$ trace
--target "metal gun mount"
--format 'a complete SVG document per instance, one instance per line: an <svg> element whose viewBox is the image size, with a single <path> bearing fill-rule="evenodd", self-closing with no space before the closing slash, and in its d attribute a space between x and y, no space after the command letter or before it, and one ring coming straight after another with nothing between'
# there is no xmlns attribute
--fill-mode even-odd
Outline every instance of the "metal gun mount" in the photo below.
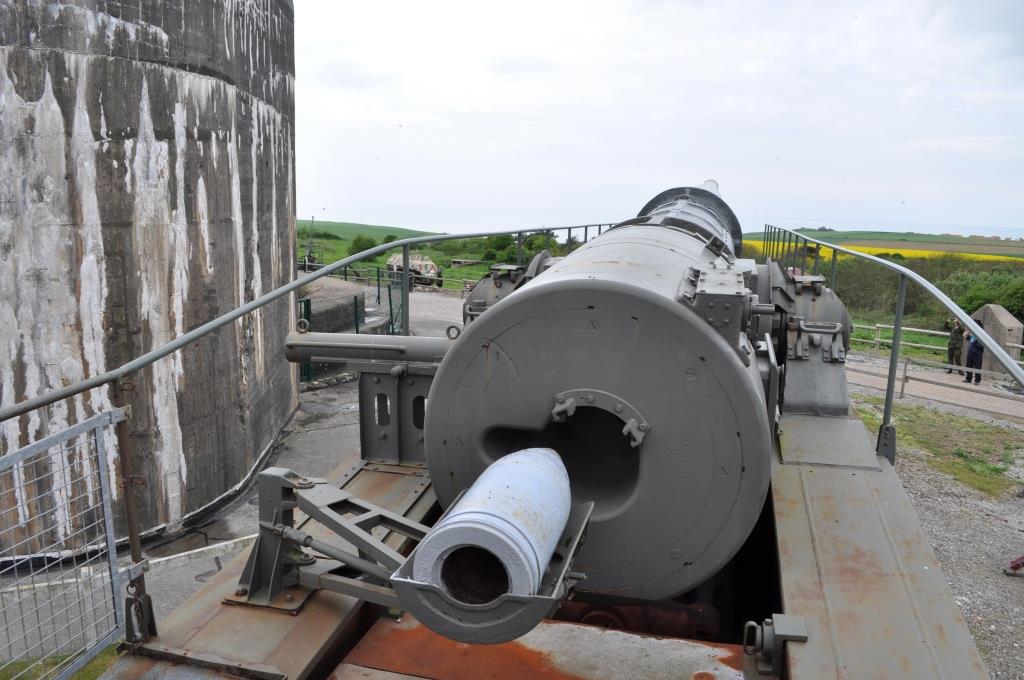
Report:
<svg viewBox="0 0 1024 680"><path fill-rule="evenodd" d="M306 478L286 468L269 468L258 475L260 530L234 595L225 598L225 604L267 607L296 615L318 588L356 597L396 611L406 611L435 632L462 642L484 644L505 642L523 635L548 616L585 576L571 570L573 559L582 544L593 508L593 502L576 503L572 510L535 595L502 594L490 602L477 604L460 601L440 584L416 580L411 573L418 547L432 529L356 497L320 479ZM294 510L300 510L330 532L320 538L294 528ZM458 504L456 500L437 523L438 527ZM402 553L413 542L418 544L406 558ZM397 535L402 540L396 543L388 538Z"/></svg>

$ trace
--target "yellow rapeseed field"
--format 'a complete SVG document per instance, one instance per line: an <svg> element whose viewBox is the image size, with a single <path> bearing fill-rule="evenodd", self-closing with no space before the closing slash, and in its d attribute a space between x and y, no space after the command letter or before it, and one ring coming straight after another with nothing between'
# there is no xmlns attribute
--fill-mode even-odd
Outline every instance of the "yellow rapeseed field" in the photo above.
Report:
<svg viewBox="0 0 1024 680"><path fill-rule="evenodd" d="M1003 255L971 253L936 250L909 248L904 244L897 244L903 247L887 247L856 244L842 244L847 248L872 255L887 254L898 254L905 258L923 258L940 257L946 255L956 255L967 259L981 261L996 261L1021 262L1022 258ZM750 244L760 252L761 240L744 240L745 244ZM821 255L822 259L831 258L831 249L823 246Z"/></svg>

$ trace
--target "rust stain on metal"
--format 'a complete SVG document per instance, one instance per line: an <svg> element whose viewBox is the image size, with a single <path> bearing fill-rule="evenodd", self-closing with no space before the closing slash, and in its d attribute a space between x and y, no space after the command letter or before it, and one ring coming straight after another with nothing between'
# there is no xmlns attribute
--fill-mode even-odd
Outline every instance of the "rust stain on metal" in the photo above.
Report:
<svg viewBox="0 0 1024 680"><path fill-rule="evenodd" d="M744 655L741 646L735 645L708 643L702 643L708 646L715 648L723 652L724 656L718 657L717 661L723 665L738 671L743 671L744 661Z"/></svg>
<svg viewBox="0 0 1024 680"><path fill-rule="evenodd" d="M346 658L346 662L379 670L400 673L409 671L408 663L413 662L417 676L439 679L467 678L497 680L511 680L521 678L546 678L552 680L586 680L580 676L567 673L559 669L549 654L529 647L517 641L494 645L471 645L450 640L434 633L422 626L399 626L377 627L372 635L366 635Z"/></svg>

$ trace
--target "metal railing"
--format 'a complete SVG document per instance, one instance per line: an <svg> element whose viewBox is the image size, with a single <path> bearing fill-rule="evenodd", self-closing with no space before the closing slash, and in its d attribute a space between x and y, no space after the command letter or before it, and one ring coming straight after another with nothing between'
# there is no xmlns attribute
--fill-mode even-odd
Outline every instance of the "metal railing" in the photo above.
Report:
<svg viewBox="0 0 1024 680"><path fill-rule="evenodd" d="M125 418L121 409L98 414L0 458L0 476L6 500L0 514L0 661L0 678L69 678L105 647L118 639L125 629L125 613L119 590L131 574L118 569L111 503L112 473L105 443L105 430Z"/></svg>
<svg viewBox="0 0 1024 680"><path fill-rule="evenodd" d="M465 234L446 234L407 238L383 244L327 265L316 271L308 273L202 325L114 369L67 386L50 390L15 404L0 408L0 422L16 417L98 387L115 383L225 326L276 300L281 298L318 279L336 272L355 263L395 249L401 249L403 258L403 270L401 274L402 317L401 328L408 335L409 258L413 246L446 241L501 236L516 236L518 260L522 260L524 234L566 231L571 235L573 230L584 230L585 238L589 238L589 230L594 229L597 236L614 223L602 223L563 227L545 227Z"/></svg>
<svg viewBox="0 0 1024 680"><path fill-rule="evenodd" d="M899 364L903 318L908 283L913 281L934 298L968 330L977 337L994 358L1020 386L1024 388L1024 369L961 308L931 282L910 269L878 257L809 237L791 229L765 225L762 243L764 259L776 261L785 269L793 272L817 274L822 271L821 252L823 247L831 250L828 280L831 287L835 286L839 254L867 260L898 274L898 287L883 415L876 443L876 452L894 461L896 448L895 429L892 423L892 410Z"/></svg>
<svg viewBox="0 0 1024 680"><path fill-rule="evenodd" d="M125 630L135 644L156 633L144 577L141 534L137 519L131 435L124 415L129 392L135 388L135 374L162 359L325 276L329 276L363 260L398 248L402 252L403 270L399 275L400 286L388 285L380 291L390 296L388 326L391 333L409 334L410 250L416 246L456 239L514 236L517 262L523 259L524 234L567 232L569 242L574 230L582 230L585 240L609 227L609 223L566 227L546 227L466 234L415 237L394 241L342 259L307 274L195 328L116 368L0 408L0 424L97 388L110 387L110 396L119 419L106 421L116 425L118 475L123 485L120 501L133 566L126 572L117 572L112 561L104 589L90 588L81 582L83 572L74 573L61 561L57 577L49 574L52 565L47 566L47 588L59 584L86 590L91 602L110 602L106 609L90 609L90 614L71 619L89 624L88 630L68 627L63 617L68 617L71 600L61 599L59 606L51 596L41 609L10 609L5 599L2 613L13 620L2 621L7 636L16 635L20 625L25 629L20 638L0 638L0 677L66 677ZM111 492L112 479L102 445L97 445L92 478L77 471L72 489L60 483L36 500L51 509L60 494L79 494L86 478L94 480L92 489L104 503L90 517L89 532L97 528L95 517L102 517L102 544L90 549L88 565L115 558ZM0 458L0 474L14 475L15 481L0 489L14 488L22 482L16 476L26 456L37 455L64 440L93 430L99 419L112 417L102 413ZM23 568L29 568L29 584L42 573L34 562L7 573L21 586ZM5 550L16 550L27 544L21 539L12 543L0 542ZM68 554L72 568L84 566L76 554ZM124 604L119 604L118 589L124 587L129 592ZM25 531L19 517L12 523L10 531ZM37 415L41 422L52 422L48 412ZM56 648L42 648L40 640L54 642ZM33 608L41 592L32 590ZM133 614L125 621L124 606ZM39 428L26 426L22 431L33 432ZM0 586L10 585L0 577ZM24 651L16 645L28 643ZM189 514L203 513L203 507Z"/></svg>
<svg viewBox="0 0 1024 680"><path fill-rule="evenodd" d="M856 329L872 331L874 335L870 338L863 338L851 337L851 342L871 344L873 349L881 349L882 345L892 345L892 339L882 335L884 330L893 331L894 326L890 324L877 324L871 325L854 323L852 328ZM943 354L947 353L947 346L932 344L902 341L901 346L925 350ZM940 331L904 326L903 331L949 339L950 333L946 331ZM1003 346L1018 349L1024 349L1024 345L1007 342ZM1024 360L1014 359L1019 364L1024 364Z"/></svg>
<svg viewBox="0 0 1024 680"><path fill-rule="evenodd" d="M378 304L383 296L383 288L390 281L398 282L401 278L401 271L390 270L385 266L378 265L373 267L347 267L329 276L353 283L377 288ZM477 283L479 278L468 279L418 274L413 274L414 285L418 284L429 288L433 286L442 291L463 293ZM321 264L308 264L300 260L297 264L298 271L315 271L322 268Z"/></svg>
<svg viewBox="0 0 1024 680"><path fill-rule="evenodd" d="M73 384L53 389L20 402L0 408L0 423L100 387L111 386L112 400L119 409L125 404L125 395L133 386L132 377L139 371L272 302L287 296L322 277L336 273L356 263L396 249L401 250L403 266L397 293L399 298L389 322L394 332L409 334L410 252L415 246L452 240L507 235L515 236L517 262L523 263L525 235L537 232L566 232L570 239L573 231L582 231L584 243L611 224L592 224L567 227L525 229L467 234L413 237L383 244L324 266L193 329L172 341L158 347L114 369ZM895 451L894 434L891 423L892 399L896 380L903 309L908 281L913 281L926 289L970 330L978 335L996 358L1019 383L1024 384L1024 372L970 317L939 290L914 272L882 259L822 242L788 230L769 226L765 228L764 241L766 256L784 263L801 261L801 269L812 265L815 272L821 267L820 248L808 249L809 243L832 248L831 277L834 284L837 252L870 260L900 275L899 292L883 424L879 433L879 452ZM145 597L145 583L139 568L122 577L110 566L111 612L103 621L113 621L113 627L93 637L93 647L121 631L116 599L116 587L127 580L133 593ZM0 470L15 469L27 449L39 453L61 439L81 435L97 422L89 419L41 441L0 459ZM132 486L128 484L122 499L133 564L142 564L140 532L136 522ZM116 424L119 453L119 474L122 480L133 480L131 442L125 419ZM97 483L105 502L102 512L103 522L104 560L113 556L112 517L110 513L110 475L105 471L106 481ZM94 468L96 476L107 467L105 463ZM36 627L42 632L45 627L40 618ZM63 664L68 667L79 663L75 660ZM75 659L85 658L80 652ZM105 414L94 418L111 417Z"/></svg>

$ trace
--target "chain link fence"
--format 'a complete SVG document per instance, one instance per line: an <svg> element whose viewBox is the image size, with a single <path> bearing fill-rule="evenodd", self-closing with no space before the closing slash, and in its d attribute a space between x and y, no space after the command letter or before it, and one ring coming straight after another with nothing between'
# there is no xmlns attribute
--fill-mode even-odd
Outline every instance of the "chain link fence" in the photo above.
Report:
<svg viewBox="0 0 1024 680"><path fill-rule="evenodd" d="M0 458L0 654L0 679L69 678L100 651L120 637L124 628L119 589L122 579L118 569L111 503L111 481L114 477L105 445L107 428L125 418L121 409L102 413Z"/></svg>

